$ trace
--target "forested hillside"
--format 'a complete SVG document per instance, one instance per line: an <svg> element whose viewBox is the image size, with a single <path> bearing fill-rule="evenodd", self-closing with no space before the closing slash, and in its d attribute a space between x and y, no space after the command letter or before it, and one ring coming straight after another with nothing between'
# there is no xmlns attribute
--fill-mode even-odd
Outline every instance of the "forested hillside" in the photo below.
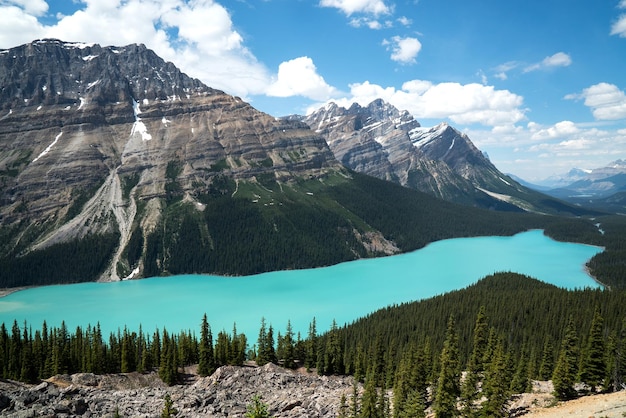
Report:
<svg viewBox="0 0 626 418"><path fill-rule="evenodd" d="M283 184L273 179L259 177L259 182L233 181L225 177L207 193L196 195L197 203L187 201L175 193L163 202L165 208L161 219L146 237L136 221L131 227L131 233L116 268L120 277L126 277L136 266L143 265L143 277L188 273L208 273L230 275L242 275L276 270L318 267L361 258L414 250L439 239L485 235L510 235L533 228L545 229L547 234L556 239L600 245L607 248L607 255L595 260L592 269L599 281L615 287L622 286L625 271L622 229L626 223L624 217L615 217L605 221L519 213L497 212L449 203L420 192L356 173L350 173L350 177L332 175L324 178ZM9 249L0 258L0 287L96 281L116 250L117 234L103 236L89 235L79 241L55 245L21 255L25 248L18 245ZM0 237L14 234L10 229L0 229ZM384 243L382 247L372 246L372 240ZM603 236L596 224L602 222ZM137 211L145 210L141 203Z"/></svg>

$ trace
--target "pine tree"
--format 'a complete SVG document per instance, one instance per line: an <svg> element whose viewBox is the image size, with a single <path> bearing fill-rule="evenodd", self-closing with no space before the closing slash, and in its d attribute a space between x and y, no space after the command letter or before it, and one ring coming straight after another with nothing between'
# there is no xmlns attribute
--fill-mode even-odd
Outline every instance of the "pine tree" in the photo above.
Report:
<svg viewBox="0 0 626 418"><path fill-rule="evenodd" d="M426 407L423 396L419 391L415 390L411 390L408 395L404 408L397 417L400 418L422 418L426 417Z"/></svg>
<svg viewBox="0 0 626 418"><path fill-rule="evenodd" d="M572 316L570 316L562 341L557 362L553 374L552 378L554 389L554 394L557 399L562 400L570 399L575 396L574 384L577 373L578 357L577 348L578 340Z"/></svg>
<svg viewBox="0 0 626 418"><path fill-rule="evenodd" d="M509 388L509 381L510 377L507 371L507 357L504 350L504 343L500 340L497 344L493 353L493 357L486 370L483 388L483 395L487 398L481 405L480 416L490 418L504 417L508 416L508 412L506 408L510 395Z"/></svg>
<svg viewBox="0 0 626 418"><path fill-rule="evenodd" d="M215 361L214 357L212 335L210 326L208 322L206 313L205 313L202 320L201 329L201 335L199 349L199 357L198 374L201 376L210 376L215 370Z"/></svg>
<svg viewBox="0 0 626 418"><path fill-rule="evenodd" d="M478 312L473 332L473 344L467 368L467 372L461 388L461 396L463 415L467 417L475 416L477 408L475 404L479 397L479 385L484 369L483 363L488 341L488 329L487 318L485 312L485 307L481 306Z"/></svg>
<svg viewBox="0 0 626 418"><path fill-rule="evenodd" d="M318 340L316 325L316 321L315 316L309 326L309 329L307 338L305 342L305 354L304 365L307 369L307 371L316 366L317 362L317 338Z"/></svg>
<svg viewBox="0 0 626 418"><path fill-rule="evenodd" d="M551 339L547 338L544 343L542 355L541 363L538 374L539 379L544 380L549 380L551 377L554 370L554 348Z"/></svg>
<svg viewBox="0 0 626 418"><path fill-rule="evenodd" d="M164 400L164 407L161 414L161 418L170 418L175 416L178 412L173 406L173 402L169 394L166 394Z"/></svg>
<svg viewBox="0 0 626 418"><path fill-rule="evenodd" d="M257 395L252 398L252 403L247 405L246 409L245 418L271 418L268 411L268 405L263 402L260 396Z"/></svg>
<svg viewBox="0 0 626 418"><path fill-rule="evenodd" d="M596 310L590 327L586 348L583 357L580 373L580 381L588 385L593 393L603 382L606 377L607 369L605 358L605 344L603 336L603 327L604 321L598 310Z"/></svg>
<svg viewBox="0 0 626 418"><path fill-rule="evenodd" d="M446 338L440 358L440 372L436 387L435 399L433 409L437 418L445 418L458 416L459 412L456 405L457 398L460 394L460 367L459 358L458 337L456 333L454 318L449 316Z"/></svg>
<svg viewBox="0 0 626 418"><path fill-rule="evenodd" d="M378 410L377 406L378 402L378 396L376 384L376 379L375 372L373 368L371 368L366 378L364 392L362 398L361 412L360 417L365 418L378 418Z"/></svg>

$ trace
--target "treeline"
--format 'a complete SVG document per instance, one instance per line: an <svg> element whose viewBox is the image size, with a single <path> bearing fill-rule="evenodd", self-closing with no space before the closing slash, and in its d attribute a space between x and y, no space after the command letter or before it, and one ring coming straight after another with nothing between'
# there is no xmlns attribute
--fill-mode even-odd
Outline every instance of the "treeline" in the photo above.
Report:
<svg viewBox="0 0 626 418"><path fill-rule="evenodd" d="M119 234L108 233L99 235L88 235L79 240L58 244L20 256L13 254L0 256L0 288L6 288L24 286L37 286L64 283L73 283L95 281L106 267L119 241Z"/></svg>

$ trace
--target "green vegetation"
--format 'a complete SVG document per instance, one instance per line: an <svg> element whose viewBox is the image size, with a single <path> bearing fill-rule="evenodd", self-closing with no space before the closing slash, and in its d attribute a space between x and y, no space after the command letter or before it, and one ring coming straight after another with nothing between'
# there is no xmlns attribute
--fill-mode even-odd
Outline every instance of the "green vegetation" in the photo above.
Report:
<svg viewBox="0 0 626 418"><path fill-rule="evenodd" d="M44 249L32 252L20 257L6 257L0 258L0 287L10 287L84 282L96 280L106 267L119 241L119 236L115 234L105 234L103 235L89 235L79 240L53 245Z"/></svg>

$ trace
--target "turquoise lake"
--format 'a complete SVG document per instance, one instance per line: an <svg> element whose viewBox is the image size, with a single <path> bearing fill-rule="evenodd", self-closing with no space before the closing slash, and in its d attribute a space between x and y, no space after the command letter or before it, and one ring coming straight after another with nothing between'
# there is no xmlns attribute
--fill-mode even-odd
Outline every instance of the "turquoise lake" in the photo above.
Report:
<svg viewBox="0 0 626 418"><path fill-rule="evenodd" d="M465 287L494 272L511 271L522 273L561 287L570 289L599 286L584 270L585 263L602 249L594 246L557 242L543 235L543 231L533 230L510 237L485 237L453 239L435 242L422 249L407 254L348 262L328 267L304 270L281 271L243 277L224 277L204 275L187 275L108 283L89 283L40 287L17 292L0 299L0 321L10 327L15 318L21 326L25 320L36 329L40 328L45 318L49 326L59 326L64 319L70 330L99 322L105 336L125 325L136 331L141 323L145 332L152 333L157 327L176 332L190 329L198 335L202 315L206 313L214 335L222 329L231 332L235 322L238 332L245 332L251 345L256 342L262 316L278 332L284 333L287 321L291 321L294 331L306 336L310 321L315 317L319 331L328 330L334 318L340 326L388 305L422 299Z"/></svg>

